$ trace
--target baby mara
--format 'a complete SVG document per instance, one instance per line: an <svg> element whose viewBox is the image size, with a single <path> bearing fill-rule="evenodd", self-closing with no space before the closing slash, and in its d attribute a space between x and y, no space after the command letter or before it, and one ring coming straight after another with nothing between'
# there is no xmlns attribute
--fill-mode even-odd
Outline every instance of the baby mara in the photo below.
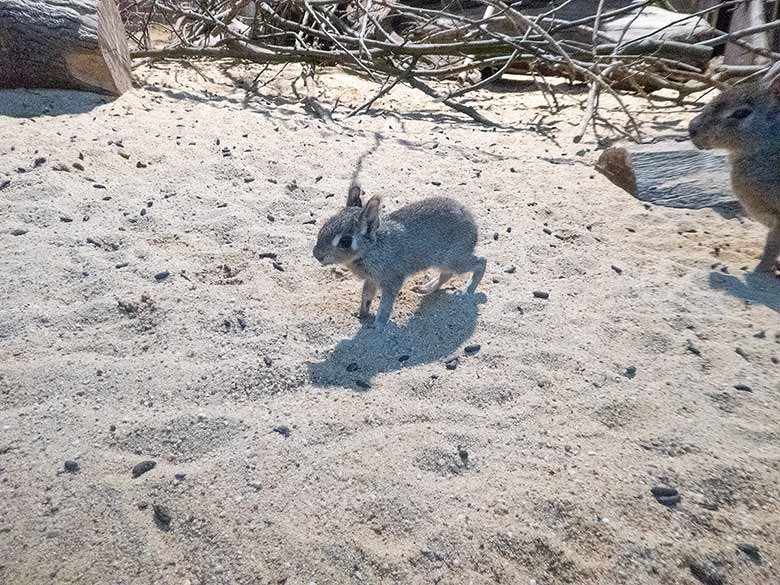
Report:
<svg viewBox="0 0 780 585"><path fill-rule="evenodd" d="M769 230L761 259L755 270L772 274L778 266L777 259L780 254L780 62L759 83L740 85L729 88L709 103L703 111L690 122L689 131L693 144L701 149L721 148L729 151L732 186L740 202L752 217L767 226Z"/></svg>
<svg viewBox="0 0 780 585"><path fill-rule="evenodd" d="M474 294L485 272L486 260L473 254L479 230L470 212L456 201L441 197L424 199L401 208L385 216L381 216L381 198L375 195L363 205L361 187L354 185L350 188L345 208L322 225L313 253L315 258L323 265L341 264L347 267L357 276L364 281L359 313L361 319L368 317L370 306L377 292L381 290L381 299L373 326L382 330L390 318L395 300L406 279L414 274L433 268L440 270L440 275L424 285L411 289L420 294L429 294L439 289L455 274L471 272L472 278L466 292Z"/></svg>

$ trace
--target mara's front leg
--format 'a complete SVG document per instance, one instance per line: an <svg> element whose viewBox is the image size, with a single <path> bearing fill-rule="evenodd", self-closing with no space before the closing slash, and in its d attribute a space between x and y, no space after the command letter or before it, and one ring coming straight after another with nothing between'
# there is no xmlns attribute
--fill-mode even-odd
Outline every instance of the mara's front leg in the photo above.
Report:
<svg viewBox="0 0 780 585"><path fill-rule="evenodd" d="M778 262L778 256L780 256L780 219L779 217L774 226L770 228L766 241L763 253L760 261L756 269L757 272L764 272L773 274L776 269L780 269L780 265Z"/></svg>
<svg viewBox="0 0 780 585"><path fill-rule="evenodd" d="M387 324L391 316L394 304L400 290L404 281L393 281L381 284L381 298L379 308L375 318L374 325L378 330L382 330Z"/></svg>
<svg viewBox="0 0 780 585"><path fill-rule="evenodd" d="M377 286L373 281L365 280L363 285L359 315L360 320L368 317L371 304L377 292Z"/></svg>

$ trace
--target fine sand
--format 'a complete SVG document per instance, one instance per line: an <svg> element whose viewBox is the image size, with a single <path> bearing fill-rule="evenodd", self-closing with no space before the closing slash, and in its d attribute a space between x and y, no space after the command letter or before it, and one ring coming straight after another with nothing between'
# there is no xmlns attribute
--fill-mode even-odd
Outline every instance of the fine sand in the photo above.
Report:
<svg viewBox="0 0 780 585"><path fill-rule="evenodd" d="M141 87L110 103L94 95L47 91L0 91L0 584L444 584L719 585L780 583L780 280L752 276L765 229L751 221L714 212L645 206L592 170L599 151L593 134L573 145L584 89L558 97L564 109L552 112L534 86L518 82L475 94L471 104L512 128L487 129L420 94L400 87L368 114L344 119L346 109L370 98L377 86L333 69L308 89L326 105L340 99L333 124L314 117L293 94L291 67L253 96L231 84L217 68L158 65L138 69ZM432 194L451 196L471 207L481 227L478 253L488 258L488 270L476 296L458 294L466 279L424 299L404 288L386 332L380 336L356 320L361 284L345 271L320 267L311 254L320 220L338 210L356 168L367 194L383 194L387 210ZM627 100L649 135L683 135L694 109ZM675 488L681 501L665 506L650 491L655 486ZM260 71L250 68L227 72L241 85ZM146 459L157 465L137 478L131 470ZM618 120L620 112L608 104L602 114Z"/></svg>

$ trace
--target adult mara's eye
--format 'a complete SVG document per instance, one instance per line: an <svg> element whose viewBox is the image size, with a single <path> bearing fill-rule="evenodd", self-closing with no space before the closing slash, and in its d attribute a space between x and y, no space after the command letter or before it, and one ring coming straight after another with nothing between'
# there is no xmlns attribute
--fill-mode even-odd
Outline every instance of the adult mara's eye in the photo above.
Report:
<svg viewBox="0 0 780 585"><path fill-rule="evenodd" d="M741 107L734 110L729 116L729 118L736 119L743 119L749 116L753 111L750 107Z"/></svg>
<svg viewBox="0 0 780 585"><path fill-rule="evenodd" d="M338 247L343 248L350 248L352 244L352 236L348 235L344 235L339 239L338 243Z"/></svg>

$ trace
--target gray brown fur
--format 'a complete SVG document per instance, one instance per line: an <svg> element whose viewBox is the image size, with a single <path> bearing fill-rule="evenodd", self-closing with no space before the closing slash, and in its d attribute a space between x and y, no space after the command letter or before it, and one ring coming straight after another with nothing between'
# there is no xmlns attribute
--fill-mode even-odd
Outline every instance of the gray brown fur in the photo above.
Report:
<svg viewBox="0 0 780 585"><path fill-rule="evenodd" d="M413 287L414 292L428 294L437 290L455 274L471 272L473 276L466 292L473 295L484 274L486 259L473 255L479 231L472 214L455 200L441 197L424 199L401 208L387 215L381 215L381 199L375 195L363 206L360 187L352 185L347 200L347 206L322 226L313 253L315 258L324 265L335 264L345 265L364 282L359 315L363 318L368 317L371 303L377 292L381 290L381 301L374 323L379 328L384 327L390 318L395 300L406 279L414 274L433 268L440 270L441 274L423 286Z"/></svg>
<svg viewBox="0 0 780 585"><path fill-rule="evenodd" d="M729 88L707 105L703 112L691 121L689 131L693 143L700 149L720 148L728 150L731 163L731 179L733 188L745 210L755 219L767 226L769 230L761 259L756 271L773 273L778 265L777 259L780 254L780 65L777 65L761 82Z"/></svg>

